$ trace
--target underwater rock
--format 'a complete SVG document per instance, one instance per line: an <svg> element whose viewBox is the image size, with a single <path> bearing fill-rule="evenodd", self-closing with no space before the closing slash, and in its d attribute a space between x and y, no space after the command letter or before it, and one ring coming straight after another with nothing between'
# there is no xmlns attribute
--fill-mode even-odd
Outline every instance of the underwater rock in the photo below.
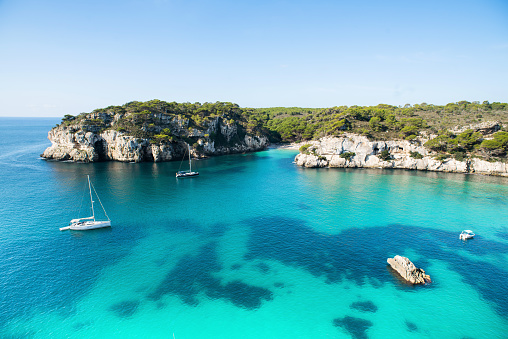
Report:
<svg viewBox="0 0 508 339"><path fill-rule="evenodd" d="M371 301L367 301L361 302L363 301L359 301L351 304L350 307L351 309L355 309L364 312L377 312L378 309L376 305Z"/></svg>
<svg viewBox="0 0 508 339"><path fill-rule="evenodd" d="M343 318L338 318L333 320L334 326L343 328L355 339L364 339L368 338L367 331L373 324L370 320L363 319L350 316L346 316Z"/></svg>
<svg viewBox="0 0 508 339"><path fill-rule="evenodd" d="M406 321L406 326L409 332L414 332L418 331L418 326L412 322L411 322L407 320Z"/></svg>
<svg viewBox="0 0 508 339"><path fill-rule="evenodd" d="M133 301L125 301L117 303L111 306L109 309L115 313L118 317L122 318L126 318L132 316L137 310L139 306L139 301L135 300Z"/></svg>
<svg viewBox="0 0 508 339"><path fill-rule="evenodd" d="M397 255L393 258L388 258L387 261L390 266L395 270L408 282L415 284L430 283L431 281L430 276L425 274L424 270L420 268L416 268L414 264L406 257Z"/></svg>

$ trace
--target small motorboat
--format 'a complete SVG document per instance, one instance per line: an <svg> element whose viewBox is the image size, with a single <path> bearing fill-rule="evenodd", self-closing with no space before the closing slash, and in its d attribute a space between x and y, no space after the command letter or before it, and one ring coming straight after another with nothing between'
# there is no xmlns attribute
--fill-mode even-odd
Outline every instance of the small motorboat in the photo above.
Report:
<svg viewBox="0 0 508 339"><path fill-rule="evenodd" d="M462 231L459 237L461 240L465 240L473 238L476 235L470 230L466 230Z"/></svg>

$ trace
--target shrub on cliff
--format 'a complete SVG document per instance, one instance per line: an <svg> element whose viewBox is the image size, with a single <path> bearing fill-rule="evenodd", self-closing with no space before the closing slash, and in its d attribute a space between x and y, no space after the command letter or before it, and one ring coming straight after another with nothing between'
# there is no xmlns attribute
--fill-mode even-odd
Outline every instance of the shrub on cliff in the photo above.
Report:
<svg viewBox="0 0 508 339"><path fill-rule="evenodd" d="M389 150L388 150L384 149L386 150L381 151L381 153L377 156L381 159L385 161L391 160L392 158L391 153L390 155Z"/></svg>
<svg viewBox="0 0 508 339"><path fill-rule="evenodd" d="M309 147L311 147L311 144L306 144L302 145L299 149L300 153L307 154L309 154L309 150L308 152Z"/></svg>
<svg viewBox="0 0 508 339"><path fill-rule="evenodd" d="M434 159L439 161L443 161L449 158L450 156L446 154L439 154L435 156Z"/></svg>
<svg viewBox="0 0 508 339"><path fill-rule="evenodd" d="M480 144L480 148L484 151L492 155L503 155L508 153L508 132L502 131L498 131L500 132L495 133L492 140L485 140Z"/></svg>
<svg viewBox="0 0 508 339"><path fill-rule="evenodd" d="M340 156L341 158L345 158L348 162L349 161L357 154L354 152L343 152L345 153L341 153Z"/></svg>
<svg viewBox="0 0 508 339"><path fill-rule="evenodd" d="M436 137L424 143L424 146L434 151L438 152L443 151L447 151L448 147L449 142L450 143L451 139L449 134L444 134Z"/></svg>
<svg viewBox="0 0 508 339"><path fill-rule="evenodd" d="M370 119L369 124L370 129L376 132L382 131L385 128L383 124L381 124L381 117L375 116Z"/></svg>
<svg viewBox="0 0 508 339"><path fill-rule="evenodd" d="M416 152L410 151L410 157L417 159L422 159L423 157L423 155L418 152L414 151Z"/></svg>
<svg viewBox="0 0 508 339"><path fill-rule="evenodd" d="M409 140L416 138L416 133L417 135L420 128L416 126L412 125L409 125L404 127L400 130L400 137L405 139L409 137L412 137Z"/></svg>
<svg viewBox="0 0 508 339"><path fill-rule="evenodd" d="M66 124L70 124L74 119L75 121L76 117L72 115L68 114L66 114L62 119L62 123L68 125Z"/></svg>
<svg viewBox="0 0 508 339"><path fill-rule="evenodd" d="M171 141L172 137L166 134L161 133L161 134L154 135L154 139L151 139L152 143L162 143Z"/></svg>
<svg viewBox="0 0 508 339"><path fill-rule="evenodd" d="M464 152L462 152L458 151L458 152L453 153L454 159L458 161L464 161L464 160L467 156L468 155Z"/></svg>
<svg viewBox="0 0 508 339"><path fill-rule="evenodd" d="M459 146L460 147L469 150L471 150L473 147L481 142L483 138L482 134L479 132L474 132L473 130L469 129L465 131L456 136L457 137L450 141L452 143Z"/></svg>

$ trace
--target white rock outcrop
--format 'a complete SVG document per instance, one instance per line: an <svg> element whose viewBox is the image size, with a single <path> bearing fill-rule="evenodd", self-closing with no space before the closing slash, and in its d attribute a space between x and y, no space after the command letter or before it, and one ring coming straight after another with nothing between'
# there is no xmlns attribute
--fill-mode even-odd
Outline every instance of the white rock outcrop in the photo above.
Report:
<svg viewBox="0 0 508 339"><path fill-rule="evenodd" d="M393 258L388 258L387 261L390 266L396 271L408 282L412 284L423 284L431 282L430 276L425 274L424 270L420 268L416 268L414 264L406 257L397 255Z"/></svg>
<svg viewBox="0 0 508 339"><path fill-rule="evenodd" d="M457 126L449 130L453 133L455 134L459 134L467 130L472 130L476 132L480 132L484 135L491 134L500 130L501 126L502 126L501 122L497 121L486 121L481 123L466 125L468 126Z"/></svg>
<svg viewBox="0 0 508 339"><path fill-rule="evenodd" d="M388 168L420 170L461 173L473 173L508 177L508 164L500 162L490 162L476 158L460 161L454 159L436 160L429 150L424 147L406 140L392 141L370 141L364 136L349 134L342 137L326 137L316 141L309 142L308 154L300 153L295 158L295 162L298 166L309 167L331 167L354 168ZM383 150L388 150L391 159L387 160L381 159L380 155ZM341 153L356 153L348 159L341 157ZM417 159L411 156L411 152L418 152L423 158Z"/></svg>

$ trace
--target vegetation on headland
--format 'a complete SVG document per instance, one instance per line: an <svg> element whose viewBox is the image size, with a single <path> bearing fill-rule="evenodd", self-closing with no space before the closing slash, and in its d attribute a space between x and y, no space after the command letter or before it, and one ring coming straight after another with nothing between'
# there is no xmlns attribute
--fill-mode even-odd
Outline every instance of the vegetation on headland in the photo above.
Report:
<svg viewBox="0 0 508 339"><path fill-rule="evenodd" d="M167 102L159 100L153 100L145 102L132 101L121 106L111 106L95 110L89 113L82 113L76 116L65 115L61 124L69 128L73 128L96 133L100 133L107 130L115 130L142 139L146 139L155 144L168 143L183 140L192 145L202 136L213 140L216 145L233 144L248 133L252 135L269 135L270 132L259 119L250 119L245 109L241 108L236 104L228 102L204 103L185 103ZM225 140L224 136L220 133L203 134L204 131L208 130L211 124L218 122L219 119L222 124L236 129L235 139Z"/></svg>
<svg viewBox="0 0 508 339"><path fill-rule="evenodd" d="M240 137L247 133L268 136L271 142L297 142L316 139L326 136L336 136L346 132L364 135L372 140L392 140L403 139L416 142L422 138L429 139L424 145L444 157L453 157L459 159L475 156L497 160L506 160L508 152L508 103L472 102L462 101L441 106L424 103L412 105L396 106L381 104L374 106L339 106L328 108L300 108L296 107L252 108L242 108L235 104L227 102L205 103L181 103L152 100L145 102L133 101L121 106L111 106L75 116L67 115L62 119L62 124L69 126L79 124L82 129L98 132L108 129L114 129L136 137L148 139L153 143L171 142L183 137L165 125L168 119L178 122L189 130L205 131L213 120L220 119L225 123L237 126ZM503 129L487 137L470 129L454 133L449 130L454 127L480 123L487 121L499 121ZM219 134L208 136L218 144L225 142ZM186 142L194 142L189 131ZM117 113L116 121L107 120ZM414 159L422 155L413 154Z"/></svg>

